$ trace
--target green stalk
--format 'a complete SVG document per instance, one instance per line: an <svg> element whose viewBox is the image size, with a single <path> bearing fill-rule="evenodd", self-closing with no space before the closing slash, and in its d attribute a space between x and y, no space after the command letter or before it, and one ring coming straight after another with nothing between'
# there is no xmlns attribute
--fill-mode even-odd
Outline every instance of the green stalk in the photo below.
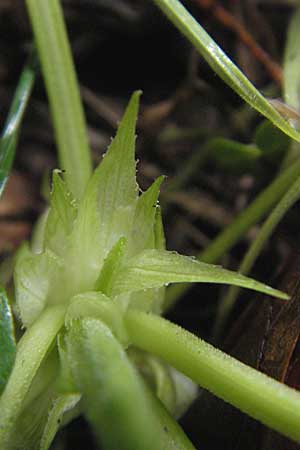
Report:
<svg viewBox="0 0 300 450"><path fill-rule="evenodd" d="M249 206L223 231L214 240L205 250L198 255L198 259L207 263L215 263L244 236L251 226L255 225L261 218L269 212L295 181L298 177L300 173L300 161L298 160L279 175L275 179L267 188L263 190ZM190 286L185 284L178 284L170 287L167 291L167 296L165 304L165 310L169 309L176 301L178 297L184 293Z"/></svg>
<svg viewBox="0 0 300 450"><path fill-rule="evenodd" d="M300 438L300 393L272 379L252 368L227 355L185 330L158 316L131 310L126 315L126 324L132 344L161 358L204 388L258 420L288 437L298 442Z"/></svg>
<svg viewBox="0 0 300 450"><path fill-rule="evenodd" d="M66 340L69 363L75 382L82 395L82 402L83 410L94 429L95 433L105 449L142 450L194 450L188 438L184 438L179 430L157 405L149 394L141 378L126 355L125 351L106 325L95 319L82 319L71 324ZM179 443L173 439L179 436ZM166 427L171 430L166 432Z"/></svg>
<svg viewBox="0 0 300 450"><path fill-rule="evenodd" d="M272 233L285 214L300 198L300 176L297 179L288 191L282 198L262 226L256 238L252 243L244 257L242 262L238 270L239 273L246 275L249 273L262 249ZM239 289L234 286L231 286L227 294L221 302L219 308L214 328L214 338L217 339L222 331L229 315L233 308L239 293Z"/></svg>
<svg viewBox="0 0 300 450"><path fill-rule="evenodd" d="M64 311L64 307L53 307L47 309L22 337L18 344L15 362L13 369L4 391L0 399L0 446L1 450L9 450L9 441L16 422L24 404L24 400L28 392L35 375L54 340L63 323Z"/></svg>
<svg viewBox="0 0 300 450"><path fill-rule="evenodd" d="M79 93L77 80L60 4L59 0L26 0L27 7L33 29L51 108L59 154L59 161L62 169L66 171L65 176L70 189L76 198L81 198L92 171L91 157L87 137L84 115Z"/></svg>

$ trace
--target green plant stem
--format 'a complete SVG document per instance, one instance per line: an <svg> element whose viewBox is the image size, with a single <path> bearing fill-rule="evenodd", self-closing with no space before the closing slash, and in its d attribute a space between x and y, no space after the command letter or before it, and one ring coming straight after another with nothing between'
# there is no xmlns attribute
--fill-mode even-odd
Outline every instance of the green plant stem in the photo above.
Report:
<svg viewBox="0 0 300 450"><path fill-rule="evenodd" d="M272 233L285 214L300 198L300 176L297 179L288 191L282 198L262 226L256 238L252 243L243 259L243 260L238 270L239 273L246 275L249 273L262 249ZM222 300L220 304L213 332L214 339L218 338L222 332L228 317L233 308L239 293L239 289L234 286L230 287L226 296Z"/></svg>
<svg viewBox="0 0 300 450"><path fill-rule="evenodd" d="M69 188L76 198L80 199L92 172L91 155L88 143L85 121L73 62L63 18L63 15L59 0L26 0L27 7L33 30L49 98L57 141L61 168L65 171L65 175Z"/></svg>
<svg viewBox="0 0 300 450"><path fill-rule="evenodd" d="M300 140L300 135L278 112L268 101L252 84L247 78L200 25L181 3L179 0L153 0L161 10L165 13L168 18L191 43L207 62L210 66L223 80L232 89L251 106L270 120L286 134L298 141Z"/></svg>
<svg viewBox="0 0 300 450"><path fill-rule="evenodd" d="M125 315L126 324L132 344L161 358L204 388L275 430L296 441L300 440L300 393L272 379L252 368L227 355L185 330L158 316L132 310Z"/></svg>
<svg viewBox="0 0 300 450"><path fill-rule="evenodd" d="M205 250L198 255L198 259L207 263L217 263L221 257L240 240L249 229L252 226L258 222L262 217L268 213L271 209L280 199L295 181L298 177L300 173L300 161L298 160L276 177L274 181L256 197L254 201L222 232L217 237ZM178 284L170 287L167 291L167 296L164 308L167 310L175 303L179 296L183 294L190 286L185 284Z"/></svg>
<svg viewBox="0 0 300 450"><path fill-rule="evenodd" d="M76 384L79 390L83 394L82 403L83 410L87 417L100 441L105 449L142 450L161 450L193 450L192 445L178 446L176 440L177 434L181 443L187 444L189 439L184 439L179 431L179 427L175 427L170 420L166 420L165 415L153 400L139 375L128 358L123 348L110 331L108 327L96 319L82 319L81 321L73 322L66 337L69 364ZM170 428L170 434L165 431L166 422Z"/></svg>
<svg viewBox="0 0 300 450"><path fill-rule="evenodd" d="M28 392L35 375L63 323L64 311L66 310L60 306L48 308L23 336L18 344L15 362L12 372L0 400L0 446L1 450L9 450L9 440L14 428L15 423L22 409L25 397Z"/></svg>
<svg viewBox="0 0 300 450"><path fill-rule="evenodd" d="M34 83L37 63L34 51L30 56L24 67L20 77L18 83L14 96L4 127L0 143L0 197L3 191L11 169L15 154L15 151L17 143L19 130Z"/></svg>

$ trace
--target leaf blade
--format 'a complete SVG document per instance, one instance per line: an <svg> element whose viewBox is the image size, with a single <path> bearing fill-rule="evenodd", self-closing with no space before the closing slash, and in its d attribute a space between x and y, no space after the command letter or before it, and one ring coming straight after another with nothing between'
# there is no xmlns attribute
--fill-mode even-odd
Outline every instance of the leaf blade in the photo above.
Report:
<svg viewBox="0 0 300 450"><path fill-rule="evenodd" d="M32 54L22 71L6 121L0 142L0 197L4 189L13 163L20 128L33 86L36 72L36 59L35 54Z"/></svg>
<svg viewBox="0 0 300 450"><path fill-rule="evenodd" d="M178 254L174 252L151 250L146 250L134 258L130 259L125 267L121 270L116 278L114 290L115 295L122 292L131 292L147 289L157 288L170 283L193 282L209 282L227 284L231 284L252 289L272 295L284 299L288 299L287 295L262 283L256 281L234 272L222 268L222 267L204 263L192 258Z"/></svg>
<svg viewBox="0 0 300 450"><path fill-rule="evenodd" d="M154 0L158 7L166 14L169 19L185 36L190 41L211 67L223 80L232 89L244 100L251 106L267 118L285 133L297 141L300 141L300 133L295 130L280 114L271 104L254 86L230 59L178 0Z"/></svg>

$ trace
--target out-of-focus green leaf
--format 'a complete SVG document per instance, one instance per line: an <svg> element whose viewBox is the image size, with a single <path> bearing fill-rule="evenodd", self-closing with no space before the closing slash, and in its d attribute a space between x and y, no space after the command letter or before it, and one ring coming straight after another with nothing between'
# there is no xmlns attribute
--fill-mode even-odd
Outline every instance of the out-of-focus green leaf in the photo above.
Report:
<svg viewBox="0 0 300 450"><path fill-rule="evenodd" d="M13 366L15 358L16 349L16 345L14 333L14 329L12 313L10 308L8 299L6 293L0 285L0 395L4 388Z"/></svg>
<svg viewBox="0 0 300 450"><path fill-rule="evenodd" d="M261 155L260 149L253 145L248 145L228 139L222 138L212 138L207 144L209 148L209 155L219 167L233 174L237 174L254 171L257 161Z"/></svg>
<svg viewBox="0 0 300 450"><path fill-rule="evenodd" d="M178 0L153 0L159 6L169 19L186 37L190 41L203 57L214 71L243 99L250 105L271 121L276 126L295 140L300 141L300 133L287 122L283 117L272 105L254 86L215 42Z"/></svg>
<svg viewBox="0 0 300 450"><path fill-rule="evenodd" d="M262 156L267 159L276 162L280 161L284 155L288 148L290 141L286 134L282 133L281 131L268 121L263 121L256 129L254 139L256 145L262 152Z"/></svg>
<svg viewBox="0 0 300 450"><path fill-rule="evenodd" d="M17 146L18 136L22 121L30 95L33 87L37 64L35 55L33 54L25 66L21 74L13 100L8 115L0 141L0 196L2 193L11 169L15 154L16 144Z"/></svg>
<svg viewBox="0 0 300 450"><path fill-rule="evenodd" d="M225 269L221 267L200 262L195 259L172 252L155 250L145 250L138 255L128 260L125 267L119 272L114 284L113 293L117 295L122 292L128 292L161 287L170 283L191 282L206 282L236 285L266 293L282 299L288 299L287 295L262 283Z"/></svg>
<svg viewBox="0 0 300 450"><path fill-rule="evenodd" d="M300 8L298 8L293 15L289 26L285 50L283 67L284 77L284 82L283 86L284 90L284 99L287 104L298 110L300 109L300 56Z"/></svg>

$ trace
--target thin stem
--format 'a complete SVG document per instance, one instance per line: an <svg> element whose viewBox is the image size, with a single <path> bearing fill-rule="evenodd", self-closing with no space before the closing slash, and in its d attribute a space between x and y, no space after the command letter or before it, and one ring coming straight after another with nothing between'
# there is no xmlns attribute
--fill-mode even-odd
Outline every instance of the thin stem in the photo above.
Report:
<svg viewBox="0 0 300 450"><path fill-rule="evenodd" d="M9 449L9 441L16 421L22 409L26 395L28 392L35 375L63 323L64 311L64 307L56 307L48 308L23 336L18 344L15 362L12 372L0 400L0 446L1 450Z"/></svg>
<svg viewBox="0 0 300 450"><path fill-rule="evenodd" d="M256 238L252 243L244 257L242 262L238 270L239 273L246 275L250 272L258 256L272 233L287 211L299 200L300 194L300 176L297 179L288 191L283 197L263 224ZM234 306L239 293L239 288L232 286L220 304L218 313L214 329L214 338L217 339L223 329L227 319Z"/></svg>
<svg viewBox="0 0 300 450"><path fill-rule="evenodd" d="M66 171L65 176L70 189L76 198L80 198L90 177L92 168L90 151L88 143L84 115L80 97L76 75L59 0L26 0L27 7L33 29L51 108L58 147L61 168Z"/></svg>
<svg viewBox="0 0 300 450"><path fill-rule="evenodd" d="M296 441L300 440L300 393L276 381L220 351L187 331L158 316L131 310L126 315L126 324L132 344L161 358L204 388L275 430Z"/></svg>
<svg viewBox="0 0 300 450"><path fill-rule="evenodd" d="M205 250L198 255L198 259L207 263L217 263L221 257L240 240L249 229L252 226L258 222L263 216L267 214L270 210L279 200L300 175L300 161L298 160L291 165L274 180L266 189L262 191L250 205L223 231L219 235ZM184 293L189 287L189 285L179 284L170 287L167 291L167 297L165 305L166 310L170 308L176 301L178 297Z"/></svg>

